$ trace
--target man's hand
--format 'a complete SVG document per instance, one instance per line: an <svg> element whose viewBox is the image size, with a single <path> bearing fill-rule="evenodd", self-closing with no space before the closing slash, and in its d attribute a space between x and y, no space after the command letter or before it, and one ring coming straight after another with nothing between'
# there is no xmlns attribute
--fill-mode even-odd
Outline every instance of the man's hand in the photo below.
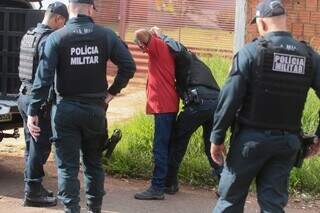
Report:
<svg viewBox="0 0 320 213"><path fill-rule="evenodd" d="M107 96L105 100L106 105L108 105L110 101L114 98L114 96L108 93L107 92Z"/></svg>
<svg viewBox="0 0 320 213"><path fill-rule="evenodd" d="M218 145L217 145L213 143L211 145L211 151L210 149L211 155L211 156L214 162L216 162L219 166L223 165L224 161L224 156L226 152L225 153L225 148L224 144Z"/></svg>
<svg viewBox="0 0 320 213"><path fill-rule="evenodd" d="M314 142L315 143L310 146L306 156L308 158L310 157L319 155L320 145L320 139L317 137L315 137Z"/></svg>
<svg viewBox="0 0 320 213"><path fill-rule="evenodd" d="M39 121L38 116L28 116L27 122L27 126L29 130L29 131L33 138L35 138L39 136L40 134L41 129L40 129L39 125Z"/></svg>
<svg viewBox="0 0 320 213"><path fill-rule="evenodd" d="M157 36L158 37L160 37L162 34L161 30L159 30L161 29L156 26L155 26L150 29L150 33Z"/></svg>

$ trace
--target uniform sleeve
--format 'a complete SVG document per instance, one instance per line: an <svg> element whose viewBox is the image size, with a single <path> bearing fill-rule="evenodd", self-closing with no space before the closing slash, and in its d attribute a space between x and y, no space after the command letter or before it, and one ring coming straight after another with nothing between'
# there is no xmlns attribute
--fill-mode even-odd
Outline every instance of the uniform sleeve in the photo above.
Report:
<svg viewBox="0 0 320 213"><path fill-rule="evenodd" d="M312 88L314 89L317 96L320 100L320 55L316 53L315 52L315 56L316 68L314 74L314 79L312 83ZM316 134L319 138L320 136L320 110L319 112L319 123L318 127L316 131ZM318 105L319 107L319 104Z"/></svg>
<svg viewBox="0 0 320 213"><path fill-rule="evenodd" d="M34 116L35 115L39 115L40 107L47 99L50 87L53 85L55 71L58 60L58 54L56 42L55 37L51 34L47 39L43 50L41 56L38 67L36 72L31 94L31 99L30 104L28 110L28 115Z"/></svg>
<svg viewBox="0 0 320 213"><path fill-rule="evenodd" d="M182 50L183 52L183 46L178 42L166 35L162 35L160 36L161 40L162 40L170 47L171 51L177 54L179 54Z"/></svg>
<svg viewBox="0 0 320 213"><path fill-rule="evenodd" d="M113 63L118 66L118 70L114 80L113 83L108 90L108 91L111 95L115 95L121 91L124 87L126 87L130 79L133 77L136 70L136 66L132 56L128 49L125 46L120 39L116 36L114 36L114 44L112 49L111 52L110 58Z"/></svg>
<svg viewBox="0 0 320 213"><path fill-rule="evenodd" d="M224 143L226 133L228 129L233 123L235 119L238 110L242 104L247 88L247 84L249 73L251 66L250 55L245 49L241 49L235 56L232 63L232 67L228 78L219 95L218 104L217 108L215 112L213 129L211 135L210 141L215 144L219 145Z"/></svg>
<svg viewBox="0 0 320 213"><path fill-rule="evenodd" d="M43 53L46 41L49 35L49 34L45 35L41 38L41 39L38 45L38 50L37 50L39 54L38 55L38 56L39 62L42 56L42 52Z"/></svg>

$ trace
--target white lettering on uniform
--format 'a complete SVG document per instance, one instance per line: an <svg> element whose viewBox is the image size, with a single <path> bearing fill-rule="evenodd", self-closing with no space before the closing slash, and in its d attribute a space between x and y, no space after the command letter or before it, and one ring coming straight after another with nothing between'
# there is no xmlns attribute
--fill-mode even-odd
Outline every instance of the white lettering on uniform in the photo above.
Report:
<svg viewBox="0 0 320 213"><path fill-rule="evenodd" d="M278 72L282 72L289 73L305 75L306 61L306 57L296 55L292 55L279 53L274 53L273 65L273 69L271 70Z"/></svg>
<svg viewBox="0 0 320 213"><path fill-rule="evenodd" d="M86 46L78 47L71 47L70 52L71 59L70 61L70 65L79 65L98 64L99 62L99 55L98 57L99 52L99 48L96 46L92 46L84 45Z"/></svg>

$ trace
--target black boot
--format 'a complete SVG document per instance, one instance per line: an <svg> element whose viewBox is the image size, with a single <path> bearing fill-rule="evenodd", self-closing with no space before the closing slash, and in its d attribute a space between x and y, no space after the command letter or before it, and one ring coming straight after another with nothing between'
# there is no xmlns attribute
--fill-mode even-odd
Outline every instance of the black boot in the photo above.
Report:
<svg viewBox="0 0 320 213"><path fill-rule="evenodd" d="M88 207L88 213L101 213L101 207Z"/></svg>
<svg viewBox="0 0 320 213"><path fill-rule="evenodd" d="M25 196L23 206L36 207L48 207L55 206L57 205L57 201L56 197L48 196L46 196L40 193L36 194L25 194Z"/></svg>
<svg viewBox="0 0 320 213"><path fill-rule="evenodd" d="M41 193L43 196L54 197L54 193L50 190L47 189L42 186L44 185L41 185L41 189L40 187Z"/></svg>
<svg viewBox="0 0 320 213"><path fill-rule="evenodd" d="M179 190L179 186L177 178L171 178L171 180L169 180L168 177L165 183L164 193L165 192L167 194L173 195L176 194Z"/></svg>
<svg viewBox="0 0 320 213"><path fill-rule="evenodd" d="M164 197L164 192L162 191L157 190L152 187L149 187L148 189L142 192L136 193L134 197L135 199L142 200L162 200L166 197Z"/></svg>

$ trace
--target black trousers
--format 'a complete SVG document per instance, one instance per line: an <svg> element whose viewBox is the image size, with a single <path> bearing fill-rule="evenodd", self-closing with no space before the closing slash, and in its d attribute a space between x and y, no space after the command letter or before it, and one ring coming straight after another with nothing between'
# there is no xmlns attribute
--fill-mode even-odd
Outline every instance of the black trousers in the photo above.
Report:
<svg viewBox="0 0 320 213"><path fill-rule="evenodd" d="M169 159L167 176L166 181L166 185L177 183L177 176L180 165L186 152L189 141L193 133L202 125L203 131L203 140L205 149L205 153L210 164L213 169L213 173L219 178L223 168L214 162L211 157L210 150L211 145L210 138L211 133L213 125L214 112L217 106L217 99L213 99L211 100L205 100L200 104L192 104L185 107L179 114L177 120L175 124L171 143L169 149Z"/></svg>

